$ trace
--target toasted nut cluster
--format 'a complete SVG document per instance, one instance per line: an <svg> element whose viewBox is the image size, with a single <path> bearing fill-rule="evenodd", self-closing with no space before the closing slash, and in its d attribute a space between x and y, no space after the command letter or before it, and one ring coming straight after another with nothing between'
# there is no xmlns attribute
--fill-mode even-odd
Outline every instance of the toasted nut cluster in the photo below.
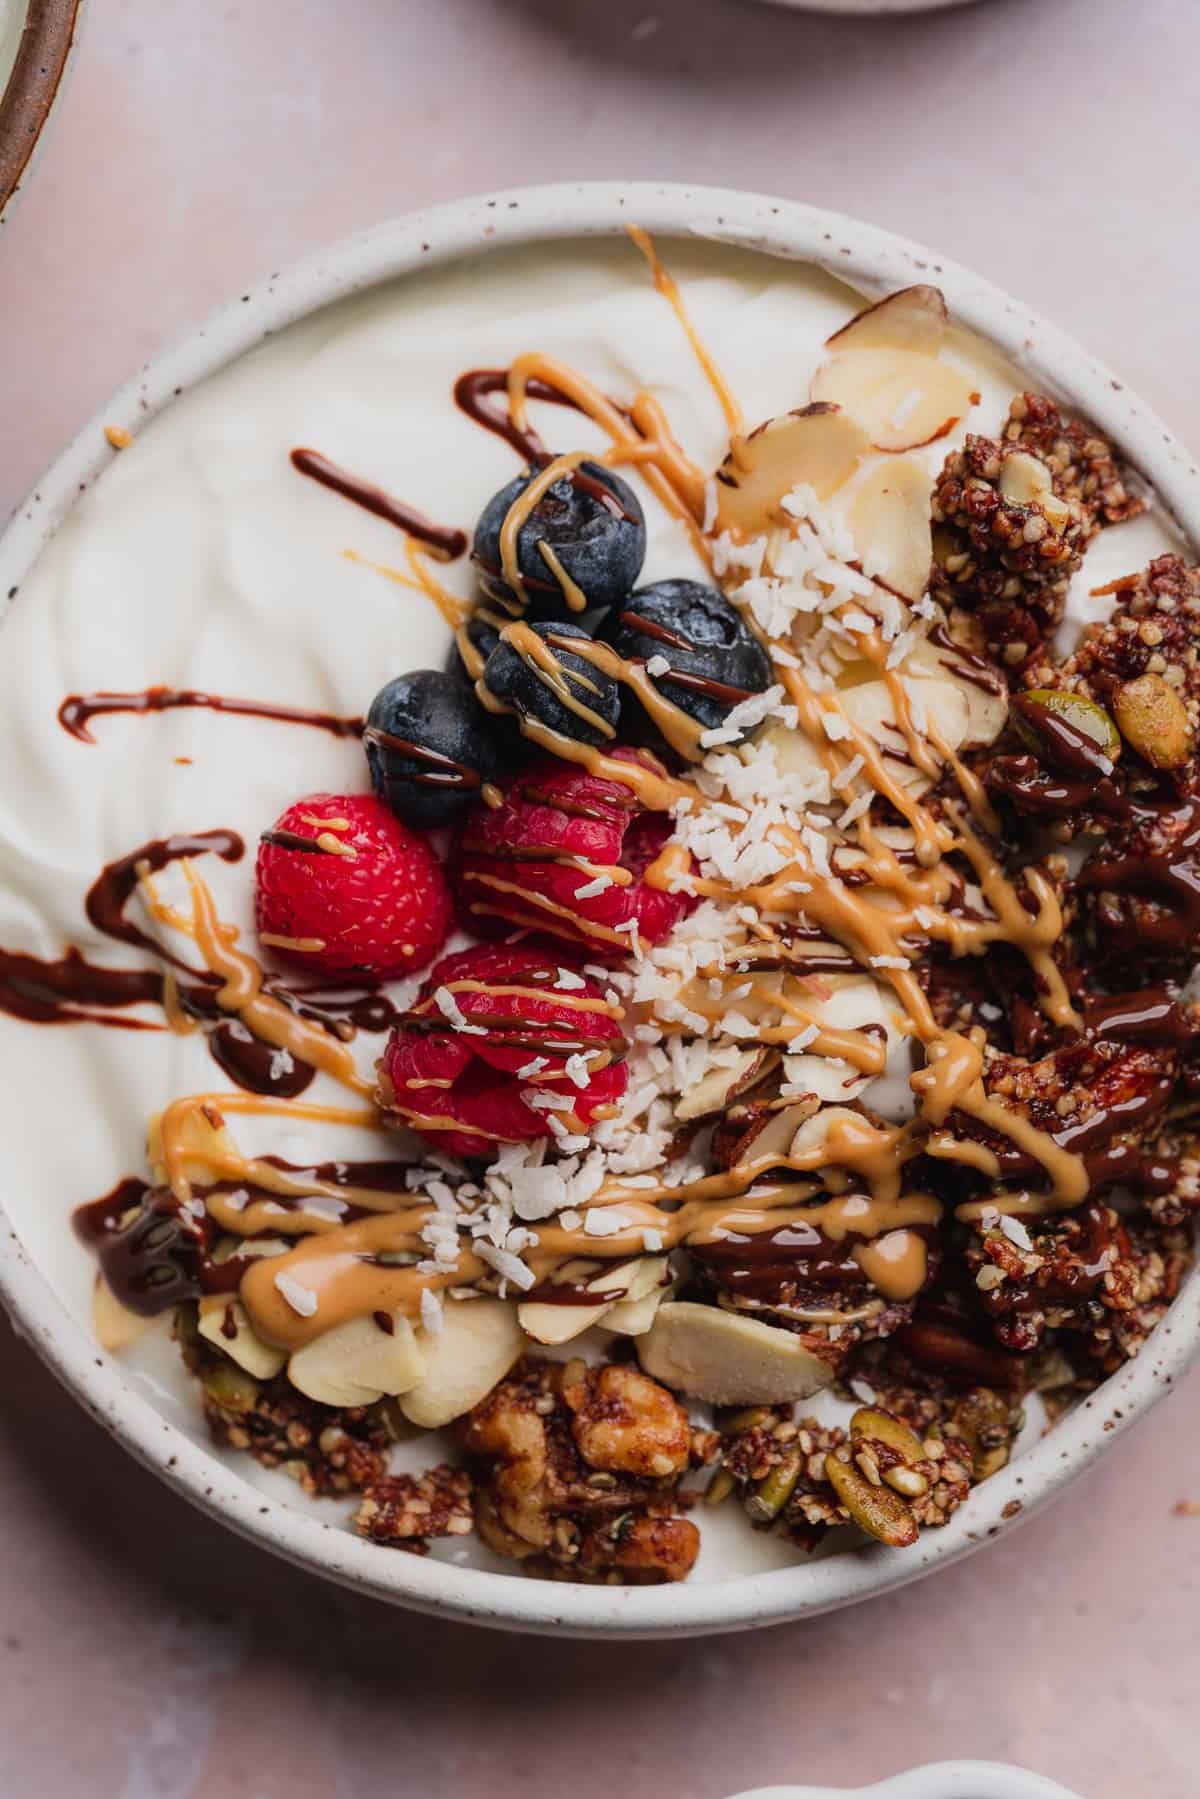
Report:
<svg viewBox="0 0 1200 1799"><path fill-rule="evenodd" d="M1196 746L1200 732L1200 569L1189 567L1177 555L1158 557L1144 572L1114 585L1118 600L1108 621L1092 626L1076 651L1060 667L1038 664L1026 670L1031 685L1070 689L1094 699L1113 715L1126 744L1154 771L1169 771L1188 786L1194 785ZM1132 786L1149 790L1154 784L1144 769Z"/></svg>
<svg viewBox="0 0 1200 1799"><path fill-rule="evenodd" d="M1127 1225L1114 1209L1096 1199L1017 1243L997 1227L988 1228L966 1248L965 1261L1000 1342L1023 1354L1039 1346L1047 1329L1076 1340L1079 1353L1086 1359L1107 1358L1124 1319L1173 1296L1192 1256L1185 1234L1179 1234L1177 1251L1166 1248L1169 1240L1149 1239L1134 1226Z"/></svg>
<svg viewBox="0 0 1200 1799"><path fill-rule="evenodd" d="M475 1522L480 1536L496 1553L524 1561L531 1572L576 1579L639 1583L679 1580L690 1571L700 1547L696 1526L674 1514L680 1505L675 1486L692 1457L693 1435L685 1412L664 1388L627 1363L588 1368L581 1360L560 1364L530 1358L472 1411L461 1427L462 1441L479 1468Z"/></svg>
<svg viewBox="0 0 1200 1799"><path fill-rule="evenodd" d="M759 1528L777 1527L802 1546L814 1547L828 1529L852 1524L892 1547L912 1546L921 1528L942 1525L965 1498L972 1482L972 1456L965 1439L937 1426L924 1440L895 1414L874 1406L860 1408L850 1420L849 1432L808 1419L793 1421L790 1408L755 1408L730 1414L723 1420L728 1439L721 1467L708 1489L708 1503L720 1503L731 1491L740 1490L747 1516Z"/></svg>
<svg viewBox="0 0 1200 1799"><path fill-rule="evenodd" d="M1107 441L1080 420L1066 419L1047 396L1027 392L1013 398L1004 432L1005 441L1030 451L1046 464L1053 477L1056 491L1079 505L1090 522L1089 536L1098 527L1123 522L1145 510L1145 501L1129 492L1123 471Z"/></svg>
<svg viewBox="0 0 1200 1799"><path fill-rule="evenodd" d="M385 1478L372 1484L365 1492L353 1522L358 1534L372 1541L424 1555L432 1538L469 1535L473 1528L472 1483L468 1472L441 1464L417 1476L405 1474Z"/></svg>
<svg viewBox="0 0 1200 1799"><path fill-rule="evenodd" d="M1200 876L1196 823L1191 803L1179 806L1148 807L1134 812L1131 818L1111 825L1107 836L1094 848L1075 881L1075 899L1082 936L1082 950L1094 967L1112 967L1118 986L1127 984L1131 959L1145 974L1165 970L1184 980L1195 963L1200 907L1194 899Z"/></svg>
<svg viewBox="0 0 1200 1799"><path fill-rule="evenodd" d="M214 1442L220 1447L247 1452L264 1467L281 1468L313 1496L343 1495L370 1487L383 1476L386 1452L394 1440L383 1405L339 1410L307 1399L282 1374L261 1383L223 1356L211 1352L195 1332L194 1311L183 1311L178 1316L177 1331L188 1367L201 1381L205 1419Z"/></svg>
<svg viewBox="0 0 1200 1799"><path fill-rule="evenodd" d="M1089 531L1080 503L1059 492L1046 465L1024 448L969 434L962 449L951 453L935 483L932 500L935 560L933 591L947 607L962 607L977 618L986 651L1008 671L1020 668L1061 618L1071 576L1079 566Z"/></svg>

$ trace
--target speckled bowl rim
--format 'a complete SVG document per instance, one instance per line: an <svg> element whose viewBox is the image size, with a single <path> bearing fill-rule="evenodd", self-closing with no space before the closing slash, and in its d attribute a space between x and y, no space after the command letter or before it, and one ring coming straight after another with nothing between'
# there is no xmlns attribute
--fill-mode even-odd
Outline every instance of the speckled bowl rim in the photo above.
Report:
<svg viewBox="0 0 1200 1799"><path fill-rule="evenodd" d="M892 19L930 12L964 8L975 0L765 0L765 3L793 10L847 18L875 17L885 19Z"/></svg>
<svg viewBox="0 0 1200 1799"><path fill-rule="evenodd" d="M1010 1764L969 1760L954 1760L915 1768L867 1787L843 1788L780 1785L756 1789L736 1795L732 1799L1078 1799L1064 1787L1045 1777Z"/></svg>
<svg viewBox="0 0 1200 1799"><path fill-rule="evenodd" d="M274 1553L361 1592L428 1612L497 1627L595 1637L684 1635L744 1629L826 1612L899 1587L976 1550L1043 1506L1171 1388L1200 1348L1200 1269L1194 1271L1144 1351L1016 1463L988 1481L945 1529L926 1534L911 1552L881 1548L709 1583L638 1589L546 1583L388 1552L295 1507L268 1497L161 1416L69 1313L20 1243L0 1203L0 1293L22 1333L91 1414L182 1496ZM871 293L929 279L944 288L954 317L997 344L1031 380L1088 414L1152 482L1187 538L1200 544L1200 471L1176 438L1125 386L1062 332L980 278L920 246L863 223L799 203L727 190L647 183L551 185L471 198L395 219L323 251L249 289L121 389L58 459L15 515L0 543L0 595L12 597L57 526L111 459L102 427L113 424L135 433L178 394L317 307L469 253L618 234L632 221L660 235L698 238L815 264Z"/></svg>
<svg viewBox="0 0 1200 1799"><path fill-rule="evenodd" d="M79 27L82 0L28 0L24 26L16 58L0 99L0 216L4 213L25 178L59 94Z"/></svg>

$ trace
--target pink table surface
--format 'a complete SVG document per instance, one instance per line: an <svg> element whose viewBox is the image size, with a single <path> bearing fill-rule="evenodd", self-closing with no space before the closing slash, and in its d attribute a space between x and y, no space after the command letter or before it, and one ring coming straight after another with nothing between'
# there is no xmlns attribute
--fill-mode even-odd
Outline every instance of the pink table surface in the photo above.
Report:
<svg viewBox="0 0 1200 1799"><path fill-rule="evenodd" d="M115 384L213 305L287 259L387 214L488 186L571 177L654 176L768 189L847 210L937 244L1068 324L1194 442L1200 442L1195 81L1200 9L1186 0L996 0L920 20L839 22L716 0L279 0L196 7L191 0L93 0L73 79L30 188L0 231L0 517ZM190 1512L97 1431L0 1324L0 1794L58 1799L368 1799L396 1793L715 1799L748 1785L802 1779L857 1783L914 1762L962 1754L1017 1759L1099 1799L1192 1799L1200 1791L1195 1622L1200 1521L1172 1514L1176 1500L1200 1496L1200 1462L1190 1429L1200 1373L1064 1502L994 1549L921 1586L839 1616L747 1637L620 1648L508 1639L404 1616L289 1571Z"/></svg>

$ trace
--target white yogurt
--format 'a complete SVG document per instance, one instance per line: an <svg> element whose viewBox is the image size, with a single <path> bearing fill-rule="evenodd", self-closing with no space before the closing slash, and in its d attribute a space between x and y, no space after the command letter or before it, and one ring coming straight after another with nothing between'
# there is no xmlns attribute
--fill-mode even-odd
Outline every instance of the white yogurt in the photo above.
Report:
<svg viewBox="0 0 1200 1799"><path fill-rule="evenodd" d="M78 505L22 589L4 624L0 693L10 775L0 796L0 944L48 957L75 943L93 960L128 967L136 955L97 937L82 912L83 894L104 864L154 836L231 826L251 844L289 802L309 791L364 788L361 749L314 730L199 711L95 720L96 747L78 743L56 721L67 693L168 684L340 713L363 713L385 679L409 668L442 664L450 633L428 601L342 553L401 566L404 542L396 530L293 471L288 452L306 444L438 520L469 529L487 498L518 469L512 449L455 409L451 389L458 374L536 349L569 362L618 398L645 386L663 401L679 439L701 465L716 465L727 442L722 416L669 307L655 294L634 248L621 242L504 253L323 310L185 396L145 429ZM146 1119L174 1096L227 1085L200 1038L79 1026L41 1029L0 1015L0 1127L5 1147L6 1203L25 1242L82 1321L88 1318L93 1261L80 1247L64 1257L70 1210L142 1168ZM859 307L851 291L810 269L748 253L670 242L660 245L702 333L753 421L803 403L826 336ZM1175 543L1154 516L1103 533L1090 553L1073 610L1086 614L1086 590ZM644 579L701 573L683 528L641 487L650 533ZM996 430L1020 381L982 344L955 340L982 394L971 428ZM298 1160L370 1146L302 1122L241 1128L240 1139ZM152 1344L137 1353L159 1405L195 1426L191 1386L171 1354ZM223 916L249 925L253 850L241 864L202 863ZM533 419L552 449L605 444L595 426L561 408L534 406ZM443 572L447 584L466 595L472 579L466 559ZM761 1563L758 1540L741 1531L737 1561ZM339 1101L342 1093L317 1080L307 1097ZM360 1039L363 1068L378 1054L380 1038ZM945 442L928 451L931 474L946 452Z"/></svg>

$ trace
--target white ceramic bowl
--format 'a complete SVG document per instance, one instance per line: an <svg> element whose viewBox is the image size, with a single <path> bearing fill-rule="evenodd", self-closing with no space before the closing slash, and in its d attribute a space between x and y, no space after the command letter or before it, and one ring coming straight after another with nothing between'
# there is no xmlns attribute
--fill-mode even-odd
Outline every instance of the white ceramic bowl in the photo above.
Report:
<svg viewBox="0 0 1200 1799"><path fill-rule="evenodd" d="M763 1788L737 1795L735 1799L1077 1799L1065 1788L1038 1775L1006 1764L957 1760L915 1769L867 1788L850 1790L791 1786Z"/></svg>
<svg viewBox="0 0 1200 1799"><path fill-rule="evenodd" d="M309 1569L392 1602L486 1624L561 1634L651 1636L743 1629L834 1609L907 1583L976 1549L1051 1499L1169 1389L1200 1346L1200 1271L1195 1272L1144 1352L1015 1463L981 1487L951 1523L903 1554L880 1547L745 1576L662 1588L613 1588L544 1583L389 1552L357 1539L301 1497L287 1504L257 1489L202 1441L171 1421L69 1314L55 1283L53 1259L36 1266L0 1204L0 1290L17 1325L89 1412L180 1493L249 1538ZM659 235L693 236L817 264L868 293L929 279L943 287L955 318L993 341L1031 380L1089 415L1151 481L1191 542L1200 542L1200 473L1183 448L1135 396L1062 333L987 283L921 247L872 227L803 205L730 191L641 184L560 185L467 200L394 221L322 252L244 295L122 389L40 481L0 542L0 595L15 590L78 496L110 460L102 426L138 428L179 393L318 306L470 252L619 233L632 220Z"/></svg>
<svg viewBox="0 0 1200 1799"><path fill-rule="evenodd" d="M768 0L768 3L787 7L797 10L858 17L867 16L894 16L964 6L973 0Z"/></svg>

